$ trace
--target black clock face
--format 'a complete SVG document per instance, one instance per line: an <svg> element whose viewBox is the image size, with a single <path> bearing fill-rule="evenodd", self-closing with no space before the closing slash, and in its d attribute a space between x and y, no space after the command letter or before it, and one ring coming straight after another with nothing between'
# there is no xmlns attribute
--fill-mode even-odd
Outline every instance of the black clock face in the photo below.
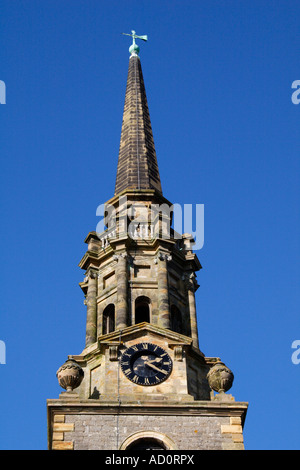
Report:
<svg viewBox="0 0 300 470"><path fill-rule="evenodd" d="M155 385L160 383L168 378L172 369L172 362L170 356L160 347L151 343L141 343L129 347L123 354L121 358L121 367L123 372L128 379L137 384L147 386Z"/></svg>

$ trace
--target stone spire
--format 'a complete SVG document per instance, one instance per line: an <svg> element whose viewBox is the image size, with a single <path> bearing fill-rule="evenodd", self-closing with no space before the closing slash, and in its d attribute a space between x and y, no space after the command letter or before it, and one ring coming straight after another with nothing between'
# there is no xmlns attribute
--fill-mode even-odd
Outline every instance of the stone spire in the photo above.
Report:
<svg viewBox="0 0 300 470"><path fill-rule="evenodd" d="M154 189L162 194L161 184L150 118L147 100L140 59L137 54L138 50L138 46L136 45L135 51L130 50L131 56L129 60L129 64L123 118L118 161L117 173L115 189L115 195L127 189L135 189L139 190L148 189Z"/></svg>

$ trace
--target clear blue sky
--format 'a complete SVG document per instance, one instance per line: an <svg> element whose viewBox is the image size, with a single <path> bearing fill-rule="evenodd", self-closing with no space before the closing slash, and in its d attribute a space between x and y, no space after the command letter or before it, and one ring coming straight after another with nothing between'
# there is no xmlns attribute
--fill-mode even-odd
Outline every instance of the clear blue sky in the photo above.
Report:
<svg viewBox="0 0 300 470"><path fill-rule="evenodd" d="M291 343L300 337L299 304L299 192L300 106L291 103L292 81L300 80L299 53L300 3L296 0L225 0L104 1L100 0L1 0L0 79L7 84L7 104L0 106L1 132L1 288L0 340L5 341L7 351L6 364L0 364L0 449L47 449L46 398L57 398L62 390L57 383L56 372L69 354L79 354L84 347L86 311L79 285L85 275L77 265L86 250L84 238L97 225L96 207L113 196L126 83L130 40L120 34L134 29L140 34L148 34L150 41L141 44L141 58L164 194L173 203L205 204L205 245L198 253L203 269L198 276L197 305L200 345L206 356L219 356L234 371L235 379L231 392L237 400L250 402L244 432L246 449L300 449L299 421L300 366L291 362Z"/></svg>

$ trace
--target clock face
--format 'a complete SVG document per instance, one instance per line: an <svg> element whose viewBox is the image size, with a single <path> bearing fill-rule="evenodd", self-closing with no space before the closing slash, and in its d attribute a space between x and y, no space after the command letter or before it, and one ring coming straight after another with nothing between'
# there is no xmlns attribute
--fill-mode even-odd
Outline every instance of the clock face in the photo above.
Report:
<svg viewBox="0 0 300 470"><path fill-rule="evenodd" d="M128 379L137 384L146 386L155 385L160 383L168 378L172 369L172 361L169 355L160 347L151 343L141 343L129 347L123 354L121 358L121 367L123 372Z"/></svg>

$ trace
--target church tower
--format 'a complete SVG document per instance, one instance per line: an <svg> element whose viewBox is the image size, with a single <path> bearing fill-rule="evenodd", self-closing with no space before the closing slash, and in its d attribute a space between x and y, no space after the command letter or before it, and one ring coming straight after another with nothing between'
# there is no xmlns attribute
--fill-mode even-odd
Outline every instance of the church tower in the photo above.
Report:
<svg viewBox="0 0 300 470"><path fill-rule="evenodd" d="M193 240L190 234L179 234L172 229L173 206L163 195L138 47L136 39L147 40L147 36L138 36L132 31L133 42L131 46L114 196L104 205L102 231L92 231L86 236L87 250L79 264L85 274L80 286L84 294L87 315L85 347L80 354L70 356L57 372L58 383L66 390L56 399L48 399L48 449L101 450L132 450L151 449L174 450L243 449L243 427L248 405L244 402L238 402L227 393L233 382L233 374L219 357L206 357L199 347L195 295L198 286L196 274L202 267L193 249Z"/></svg>

